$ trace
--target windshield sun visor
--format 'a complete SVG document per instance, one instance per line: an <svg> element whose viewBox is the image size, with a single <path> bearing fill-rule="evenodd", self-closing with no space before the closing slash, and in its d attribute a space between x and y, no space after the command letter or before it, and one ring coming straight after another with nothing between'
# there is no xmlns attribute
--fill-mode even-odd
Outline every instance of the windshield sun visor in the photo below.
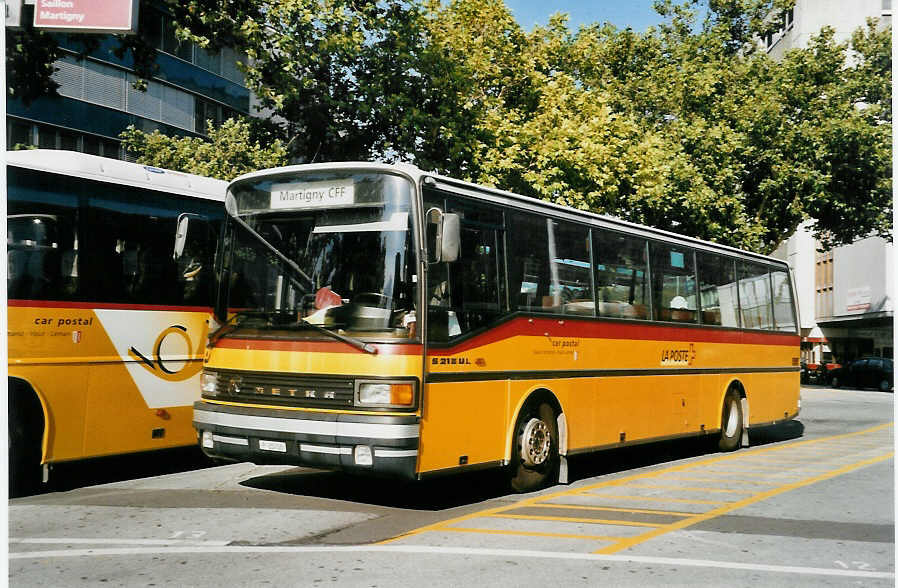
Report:
<svg viewBox="0 0 898 588"><path fill-rule="evenodd" d="M320 225L315 227L311 233L315 234L338 233L348 233L374 231L407 231L409 227L408 216L408 212L393 212L388 220L372 222L349 224Z"/></svg>

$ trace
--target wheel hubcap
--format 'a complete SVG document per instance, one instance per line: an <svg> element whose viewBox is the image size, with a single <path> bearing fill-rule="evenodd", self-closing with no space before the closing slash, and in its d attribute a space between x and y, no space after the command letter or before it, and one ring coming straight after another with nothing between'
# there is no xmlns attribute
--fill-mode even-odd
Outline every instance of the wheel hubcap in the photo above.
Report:
<svg viewBox="0 0 898 588"><path fill-rule="evenodd" d="M551 436L548 426L541 420L533 418L525 425L522 437L521 457L525 465L531 467L541 465L546 462L549 456L551 447Z"/></svg>

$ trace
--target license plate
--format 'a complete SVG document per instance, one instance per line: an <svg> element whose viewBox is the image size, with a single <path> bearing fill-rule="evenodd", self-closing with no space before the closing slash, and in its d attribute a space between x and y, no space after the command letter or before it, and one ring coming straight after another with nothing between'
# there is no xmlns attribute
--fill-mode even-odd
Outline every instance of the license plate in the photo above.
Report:
<svg viewBox="0 0 898 588"><path fill-rule="evenodd" d="M286 442L279 441L259 440L259 450L272 451L286 453L287 449L286 446Z"/></svg>

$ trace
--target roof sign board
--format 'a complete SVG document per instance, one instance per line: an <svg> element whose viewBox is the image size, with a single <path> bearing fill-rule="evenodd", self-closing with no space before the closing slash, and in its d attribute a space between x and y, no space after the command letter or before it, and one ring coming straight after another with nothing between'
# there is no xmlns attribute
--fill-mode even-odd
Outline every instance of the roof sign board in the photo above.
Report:
<svg viewBox="0 0 898 588"><path fill-rule="evenodd" d="M97 33L136 33L139 0L34 0L34 27L43 29L70 32Z"/></svg>

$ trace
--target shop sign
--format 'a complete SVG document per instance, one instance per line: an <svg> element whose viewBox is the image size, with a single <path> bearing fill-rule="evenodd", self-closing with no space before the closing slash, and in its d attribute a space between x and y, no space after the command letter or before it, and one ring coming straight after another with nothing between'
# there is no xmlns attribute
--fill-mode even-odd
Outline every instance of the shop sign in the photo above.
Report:
<svg viewBox="0 0 898 588"><path fill-rule="evenodd" d="M138 0L34 0L34 26L43 30L91 33L114 33L125 34L137 32Z"/></svg>
<svg viewBox="0 0 898 588"><path fill-rule="evenodd" d="M871 306L871 288L868 286L848 289L846 295L846 311L850 312L863 311L869 310Z"/></svg>

